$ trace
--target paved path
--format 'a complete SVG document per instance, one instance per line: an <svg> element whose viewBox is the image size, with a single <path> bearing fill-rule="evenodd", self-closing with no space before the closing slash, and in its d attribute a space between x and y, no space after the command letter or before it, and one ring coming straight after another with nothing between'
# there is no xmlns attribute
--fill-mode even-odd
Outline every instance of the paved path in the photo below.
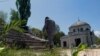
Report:
<svg viewBox="0 0 100 56"><path fill-rule="evenodd" d="M100 56L100 49L88 49L84 51L81 51L79 54L79 56L84 56L84 54L87 56Z"/></svg>
<svg viewBox="0 0 100 56"><path fill-rule="evenodd" d="M100 49L87 49L87 50L79 52L78 56L100 56ZM66 49L66 50L61 51L61 56L71 56L71 50L70 49Z"/></svg>

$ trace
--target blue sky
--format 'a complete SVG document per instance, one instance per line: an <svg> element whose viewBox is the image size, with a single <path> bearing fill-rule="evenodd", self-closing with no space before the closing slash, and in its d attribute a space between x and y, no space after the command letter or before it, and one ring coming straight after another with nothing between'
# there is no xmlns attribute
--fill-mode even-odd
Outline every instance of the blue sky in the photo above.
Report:
<svg viewBox="0 0 100 56"><path fill-rule="evenodd" d="M77 18L79 17L81 21L84 21L90 24L92 28L92 30L96 31L100 31L100 0L31 0L31 14L32 12L31 16L28 21L28 26L34 27L40 29L42 29L44 24L44 20L46 16L48 16L53 20L60 26L61 31L65 32L66 35L68 31L68 27L79 19ZM8 19L10 16L10 14L11 8L16 10L16 8L15 1L17 0L5 0L4 2L0 2L0 11L3 11L7 13L8 15Z"/></svg>

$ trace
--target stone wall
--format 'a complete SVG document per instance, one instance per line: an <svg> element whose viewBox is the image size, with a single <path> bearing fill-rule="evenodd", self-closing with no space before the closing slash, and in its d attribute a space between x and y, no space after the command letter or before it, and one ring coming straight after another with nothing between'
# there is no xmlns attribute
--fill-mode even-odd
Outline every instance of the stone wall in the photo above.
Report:
<svg viewBox="0 0 100 56"><path fill-rule="evenodd" d="M11 46L11 45L15 44L16 41L23 42L25 42L23 43L27 45L27 47L32 48L45 48L47 43L48 42L43 39L41 39L32 35L28 33L21 33L17 31L13 30L12 30L10 31L9 32L6 38L6 42Z"/></svg>

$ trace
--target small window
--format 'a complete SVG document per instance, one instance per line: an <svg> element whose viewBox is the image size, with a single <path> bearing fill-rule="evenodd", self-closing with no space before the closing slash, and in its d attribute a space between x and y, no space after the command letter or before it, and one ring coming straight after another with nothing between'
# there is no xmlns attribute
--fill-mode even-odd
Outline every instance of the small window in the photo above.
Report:
<svg viewBox="0 0 100 56"><path fill-rule="evenodd" d="M90 32L90 35L93 35L93 32Z"/></svg>
<svg viewBox="0 0 100 56"><path fill-rule="evenodd" d="M83 28L80 28L81 33L83 30Z"/></svg>
<svg viewBox="0 0 100 56"><path fill-rule="evenodd" d="M74 30L73 28L73 32L76 32L75 28Z"/></svg>
<svg viewBox="0 0 100 56"><path fill-rule="evenodd" d="M78 27L77 31L79 32L80 31Z"/></svg>
<svg viewBox="0 0 100 56"><path fill-rule="evenodd" d="M88 29L90 28L86 28L86 31L90 30Z"/></svg>

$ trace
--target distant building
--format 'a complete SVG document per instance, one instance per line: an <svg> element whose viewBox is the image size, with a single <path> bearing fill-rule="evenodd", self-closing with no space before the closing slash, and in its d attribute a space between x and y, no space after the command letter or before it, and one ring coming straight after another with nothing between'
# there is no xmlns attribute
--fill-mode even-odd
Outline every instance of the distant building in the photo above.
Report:
<svg viewBox="0 0 100 56"><path fill-rule="evenodd" d="M87 44L89 46L93 45L95 41L95 36L93 31L91 31L91 27L88 23L78 20L78 21L70 26L69 29L68 35L66 36L61 37L60 41L61 39L61 47L64 47L69 48L76 47L81 43Z"/></svg>

